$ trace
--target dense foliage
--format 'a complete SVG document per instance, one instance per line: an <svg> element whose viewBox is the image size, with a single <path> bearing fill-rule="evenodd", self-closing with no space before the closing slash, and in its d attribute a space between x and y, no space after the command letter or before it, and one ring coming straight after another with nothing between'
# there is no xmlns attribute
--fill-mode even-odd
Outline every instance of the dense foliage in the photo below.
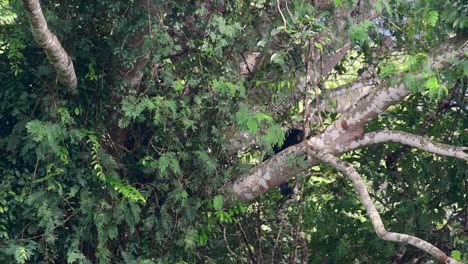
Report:
<svg viewBox="0 0 468 264"><path fill-rule="evenodd" d="M396 258L401 263L428 261L431 257L411 247L382 241L376 236L350 183L333 169L323 165L313 167L308 174L294 180L304 199L280 205L280 193L275 189L248 204L236 204L225 210L219 190L228 182L240 176L272 153L272 146L283 143L285 130L301 123L304 92L297 89L299 77L305 74L304 54L310 38L319 35L335 39L333 9L351 6L353 1L337 0L322 9L313 6L313 1L154 1L157 12L148 12L143 1L43 0L41 4L48 24L72 58L78 79L78 86L75 92L57 83L53 68L30 34L29 24L19 1L0 0L0 230L0 263L281 263L297 257L305 263L389 263ZM348 153L342 157L354 164L370 183L370 188L389 229L413 234L433 243L459 260L468 260L467 173L466 162L396 145L386 144ZM323 77L321 90L313 96L353 80L366 68L377 67L381 78L394 79L404 73L416 73L427 52L441 43L451 34L466 34L468 6L462 1L422 1L378 0L374 8L382 16L361 21L349 16L346 33L352 40L353 48L331 74ZM465 61L443 73L426 72L424 86L408 74L405 81L415 93L367 126L369 131L385 128L392 128L429 136L441 142L461 146L467 145L466 79L468 66ZM229 152L230 136L239 133L256 135L258 145L236 153ZM268 54L256 69L239 70L239 66L253 50ZM130 90L126 78L142 57L147 57L141 81ZM321 113L321 122L313 125L312 129L316 134L338 117L332 113ZM395 52L390 55L382 50L387 37L392 37ZM132 36L144 33L143 43L132 43ZM324 48L326 43L316 42L316 48Z"/></svg>

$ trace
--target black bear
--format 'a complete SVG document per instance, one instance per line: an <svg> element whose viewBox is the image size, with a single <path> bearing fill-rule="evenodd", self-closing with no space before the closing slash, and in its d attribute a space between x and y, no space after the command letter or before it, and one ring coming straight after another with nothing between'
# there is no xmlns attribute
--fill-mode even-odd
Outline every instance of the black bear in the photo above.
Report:
<svg viewBox="0 0 468 264"><path fill-rule="evenodd" d="M280 146L277 145L273 147L274 154L276 154L287 148L291 146L299 143L303 140L304 136L304 134L303 130L299 129L289 129L286 133L285 139L283 144ZM284 182L279 185L281 195L286 196L292 193L292 189L289 186L288 182Z"/></svg>

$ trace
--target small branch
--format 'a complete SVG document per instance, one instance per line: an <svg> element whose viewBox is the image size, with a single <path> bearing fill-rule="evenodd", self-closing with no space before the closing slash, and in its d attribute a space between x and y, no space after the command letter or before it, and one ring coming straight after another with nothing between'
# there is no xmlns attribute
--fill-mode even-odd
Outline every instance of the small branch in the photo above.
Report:
<svg viewBox="0 0 468 264"><path fill-rule="evenodd" d="M279 239L281 235L283 226L280 222L279 230L276 237L274 245L272 251L271 263L273 264L275 263L274 259L275 261L275 256L276 250L278 246Z"/></svg>
<svg viewBox="0 0 468 264"><path fill-rule="evenodd" d="M433 153L445 156L453 157L461 159L468 161L468 147L460 147L448 145L436 142L428 138L400 131L383 130L381 131L373 132L365 134L363 138L351 143L349 147L352 148L363 147L375 144L383 143L388 142L392 142L410 146Z"/></svg>
<svg viewBox="0 0 468 264"><path fill-rule="evenodd" d="M256 249L257 261L259 263L263 263L262 244L262 228L261 230L262 224L262 214L260 206L260 203L256 203L255 205L256 211L256 241L255 245Z"/></svg>
<svg viewBox="0 0 468 264"><path fill-rule="evenodd" d="M221 227L223 231L223 239L226 247L228 251L231 255L237 259L240 259L240 256L233 252L229 245L229 244L227 240L226 233L226 228L225 226L220 224Z"/></svg>
<svg viewBox="0 0 468 264"><path fill-rule="evenodd" d="M75 89L77 85L77 79L72 60L64 49L54 33L49 30L39 2L38 0L22 0L23 5L28 17L31 27L32 35L39 46L44 49L45 52L49 61L55 68L57 72L57 78L60 83L70 88Z"/></svg>
<svg viewBox="0 0 468 264"><path fill-rule="evenodd" d="M277 7L280 14L282 18L284 25L284 27L287 27L287 22L282 12L279 0L277 0Z"/></svg>
<svg viewBox="0 0 468 264"><path fill-rule="evenodd" d="M308 138L310 131L312 100L311 96L312 92L312 89L316 89L318 84L317 75L319 74L317 64L314 63L314 61L320 58L320 53L319 49L314 47L313 43L313 38L311 37L308 43L308 51L305 58L306 72L306 83L304 99L304 123L303 127L304 133L304 139Z"/></svg>
<svg viewBox="0 0 468 264"><path fill-rule="evenodd" d="M121 45L139 52L135 62L131 68L127 68L122 61L120 68L120 71L123 76L124 83L127 87L127 92L139 86L142 81L143 75L143 70L147 65L150 60L152 52L152 48L144 48L145 38L146 36L155 37L153 31L151 27L151 21L152 17L158 17L158 9L156 5L152 1L144 0L137 0L136 5L140 8L147 10L148 24L149 25L142 28L129 37L128 42L127 40ZM140 18L138 17L128 16L127 19L134 22ZM119 99L116 101L120 102L121 98L117 97ZM124 38L127 39L127 36Z"/></svg>
<svg viewBox="0 0 468 264"><path fill-rule="evenodd" d="M330 154L315 150L311 150L310 153L320 160L330 165L348 177L352 182L361 202L362 202L370 219L375 231L380 238L387 241L403 243L407 243L416 247L428 253L438 259L440 263L453 264L461 264L461 263L452 258L451 258L439 249L430 243L414 236L398 233L388 232L385 228L379 213L374 205L368 192L365 183L359 174L352 166L352 165Z"/></svg>
<svg viewBox="0 0 468 264"><path fill-rule="evenodd" d="M39 158L37 158L36 161L34 170L33 174L32 179L35 180L37 172L39 160Z"/></svg>
<svg viewBox="0 0 468 264"><path fill-rule="evenodd" d="M294 249L290 259L290 263L297 263L298 242L299 240L301 227L303 211L304 211L304 203L305 203L302 199L303 195L304 188L304 184L303 180L301 180L299 186L299 190L298 195L301 199L302 201L299 204L299 210L297 218L297 220L294 232L294 240L293 245ZM302 243L302 238L301 241Z"/></svg>
<svg viewBox="0 0 468 264"><path fill-rule="evenodd" d="M243 53L241 51L240 54L243 60L243 62L247 70L247 74L250 75L252 75L252 72L250 68L249 64L246 59ZM245 71L240 70L241 74L245 74ZM242 63L240 67L242 68Z"/></svg>
<svg viewBox="0 0 468 264"><path fill-rule="evenodd" d="M236 224L241 234L241 237L246 247L250 257L251 263L257 263L257 259L253 251L252 251L250 243L245 231L242 226L238 221Z"/></svg>

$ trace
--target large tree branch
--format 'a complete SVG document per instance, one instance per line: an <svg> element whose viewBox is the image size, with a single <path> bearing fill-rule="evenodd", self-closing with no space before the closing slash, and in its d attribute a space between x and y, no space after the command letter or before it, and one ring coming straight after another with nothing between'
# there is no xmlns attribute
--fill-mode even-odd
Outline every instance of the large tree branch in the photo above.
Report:
<svg viewBox="0 0 468 264"><path fill-rule="evenodd" d="M291 147L281 152L264 162L253 168L249 174L244 176L225 186L223 192L228 196L227 200L235 197L242 201L248 201L253 199L293 177L305 172L308 167L316 165L320 162L312 156L307 156L306 148L310 147L320 149L330 153L337 154L352 150L349 147L350 142L355 141L362 137L365 123L374 118L390 106L404 99L409 92L402 83L399 87L390 87L386 82L383 88L375 90L371 95L362 99L358 105L363 108L355 113L356 120L350 121L352 127L350 127L345 119L338 120L330 125L321 135L314 137L303 143ZM304 168L288 162L294 156L305 156ZM365 84L367 85L371 82L366 80Z"/></svg>
<svg viewBox="0 0 468 264"><path fill-rule="evenodd" d="M351 48L351 42L348 36L348 21L352 13L358 16L354 18L357 23L377 17L378 14L372 9L375 4L375 0L371 0L365 3L361 1L354 0L351 9L348 5L344 5L333 10L334 23L333 28L334 35L323 33L313 37L310 44L311 48L308 52L314 54L314 56L306 56L303 62L307 65L306 76L300 77L298 81L298 90L303 91L308 94L313 87L323 77L329 74L334 68L345 56ZM332 111L346 111L350 106L348 102L357 102L356 94L360 94L364 96L368 89L364 91L360 90L355 90L346 94L341 91L340 98L334 94L330 95L331 100L320 100L319 111L330 110L330 103L335 103L337 108ZM258 140L254 138L254 135L249 135L245 133L234 134L227 131L225 137L229 142L227 150L229 156L240 150L244 150L258 143ZM243 55L243 59L239 66L239 70L240 74L250 74L256 71L262 64L266 55L259 52L250 52ZM305 123L313 123L316 119L314 115L317 111L311 104L310 98L306 98L305 103ZM329 10L333 9L333 4L327 0L320 2L315 2L317 10ZM323 51L313 45L316 41L321 43L326 47ZM234 131L234 126L228 129ZM324 40L331 37L331 41ZM352 93L353 97L349 98Z"/></svg>
<svg viewBox="0 0 468 264"><path fill-rule="evenodd" d="M356 103L370 93L375 87L376 82L369 78L363 78L354 82L339 87L332 90L324 97L320 100L320 104L314 108L310 118L311 122L316 122L316 117L313 115L317 112L326 112L343 113L353 107ZM227 155L233 155L238 151L244 151L248 148L259 144L258 138L246 132L237 132L234 127L230 127L229 131L225 131L225 139L229 142L226 146Z"/></svg>
<svg viewBox="0 0 468 264"><path fill-rule="evenodd" d="M396 104L401 101L410 93L403 83L397 86L391 86L389 82L382 82L379 88L374 90L368 95L362 98L357 102L337 120L328 127L319 135L310 139L306 142L291 147L279 153L270 159L260 164L252 169L249 174L242 176L233 182L226 185L222 192L226 194L228 202L231 198L235 198L245 201L252 200L290 178L307 171L308 168L319 163L313 156L307 155L306 148L309 146L315 149L320 149L328 153L336 155L351 150L350 145L351 143L362 139L364 135L364 129L368 122L375 118L389 107ZM464 56L464 52L468 51L468 47L466 43L459 44L460 38L455 41L451 40L441 45L442 48L436 49L440 52L433 52L431 59L433 69L437 70L447 66L450 62L450 58ZM288 155L305 156L306 160L299 166L290 163ZM369 84L367 80L362 84Z"/></svg>
<svg viewBox="0 0 468 264"><path fill-rule="evenodd" d="M343 113L353 107L357 102L370 93L375 86L375 81L370 78L361 78L357 80L348 84L343 85L330 91L325 91L326 95L321 97L319 106L317 106L313 114L317 112L324 112Z"/></svg>
<svg viewBox="0 0 468 264"><path fill-rule="evenodd" d="M347 136L343 136L344 133L350 134L352 132L355 137L359 137L362 129L368 121L373 119L392 105L404 99L410 92L403 83L397 86L390 86L390 81L383 81L377 78L372 78L365 77L348 84L342 86L333 90L323 98L320 99L320 103L311 115L315 115L316 111L328 111L338 113L345 113L340 120L333 125L329 126L321 138L346 139L351 139ZM433 70L440 70L446 67L451 63L453 58L464 59L464 53L468 51L468 43L465 36L457 36L442 44L430 53L429 64ZM227 150L231 154L240 149L246 149L258 141L252 135L242 134L232 135L232 133L226 138L232 143ZM335 133L344 125L347 129L339 133ZM299 81L303 87L306 81ZM376 85L381 87L378 89L373 89ZM314 120L315 116L311 116L309 120Z"/></svg>
<svg viewBox="0 0 468 264"><path fill-rule="evenodd" d="M389 241L403 243L407 243L416 247L428 253L438 259L442 263L446 263L461 264L461 263L452 258L448 257L445 253L430 243L417 237L405 234L390 232L386 230L379 214L368 192L364 181L355 169L348 163L339 159L331 154L313 150L309 152L321 161L330 165L347 176L352 182L360 200L363 204L374 228L374 229L378 236L384 240Z"/></svg>
<svg viewBox="0 0 468 264"><path fill-rule="evenodd" d="M375 4L375 0L370 0L366 2L362 1L355 1L353 10L344 6L334 9L334 17L336 36L346 36L339 38L335 38L327 45L330 49L336 51L332 54L326 54L319 48L312 43L316 42L323 42L321 39L327 35L312 36L309 41L309 49L308 54L305 59L306 69L306 78L304 108L304 133L306 137L309 136L310 126L311 122L317 122L315 114L320 110L313 108L311 95L313 90L318 88L319 83L321 83L321 78L331 72L336 65L342 60L351 47L351 41L347 33L347 19L353 15L355 22L361 22L367 19L375 18L378 14L372 9ZM319 104L320 100L317 98L315 103Z"/></svg>
<svg viewBox="0 0 468 264"><path fill-rule="evenodd" d="M376 89L359 100L356 104L343 114L340 118L325 129L315 142L318 146L335 149L327 149L327 152L334 153L340 153L346 150L348 144L362 137L364 129L368 122L375 118L389 107L403 100L410 92L403 82L396 86L392 86L389 81L385 81L380 84L381 88ZM462 36L451 39L441 45L432 52L429 62L433 70L441 70L450 65L452 59L456 58L460 59L464 57L465 52L468 52L468 43ZM368 85L368 81L366 81L361 85ZM375 83L379 80L374 79Z"/></svg>
<svg viewBox="0 0 468 264"><path fill-rule="evenodd" d="M151 55L151 49L144 49L145 37L149 35L150 37L154 37L151 29L151 25L152 21L151 16L155 17L158 13L158 10L155 5L153 1L147 0L139 0L136 2L136 6L143 9L147 11L148 24L142 28L131 35L128 42L126 43L128 47L136 51L137 51L138 56L134 65L130 69L122 64L121 71L123 76L124 85L125 83L128 92L138 86L141 82L143 77L143 70L148 63ZM135 17L130 19L137 20L141 18L135 18Z"/></svg>
<svg viewBox="0 0 468 264"><path fill-rule="evenodd" d="M41 48L43 48L49 61L55 68L57 72L57 78L60 83L72 89L76 88L77 84L77 79L71 58L69 56L59 41L54 33L49 30L39 2L38 0L22 0L23 5L28 17L30 23L33 36L35 40Z"/></svg>
<svg viewBox="0 0 468 264"><path fill-rule="evenodd" d="M376 0L370 0L368 1L353 1L354 8L349 8L345 3L340 7L335 9L333 13L334 21L335 23L333 31L333 39L331 43L327 43L327 49L335 52L328 54L323 54L317 47L315 53L320 55L314 58L313 65L314 74L317 79L330 73L334 68L344 57L351 48L351 41L347 32L349 24L348 19L354 15L354 22L359 23L367 19L375 19L379 14L374 9ZM341 37L335 39L336 35ZM327 5L330 5L329 0Z"/></svg>
<svg viewBox="0 0 468 264"><path fill-rule="evenodd" d="M459 159L468 160L468 153L466 153L468 147L458 147L444 144L436 142L430 139L425 137L412 134L401 131L396 131L385 130L381 131L378 131L365 134L363 138L359 140L353 142L349 144L349 149L356 149L365 147L370 145L388 142L392 142L410 146L433 153L445 156L454 157Z"/></svg>
<svg viewBox="0 0 468 264"><path fill-rule="evenodd" d="M247 177L242 177L226 186L223 191L227 197L226 199L226 204L230 203L232 198L244 201L248 201L252 200L273 187L277 186L288 179L299 174L305 170L293 162L292 161L291 156L292 152L296 156L302 156L307 155L306 151L306 147L302 142L281 152L252 169L250 173Z"/></svg>
<svg viewBox="0 0 468 264"><path fill-rule="evenodd" d="M115 105L120 105L124 97L130 94L137 94L136 88L138 88L142 80L144 73L144 69L150 60L152 52L151 48L144 48L145 40L147 36L153 37L152 24L152 17L156 17L158 10L153 0L137 0L134 4L137 10L136 13L130 13L126 15L127 19L132 23L138 23L141 19L146 19L144 26L140 27L136 31L129 33L129 36L124 38L122 46L135 52L136 58L135 62L130 68L120 59L116 59L119 66L121 76L122 85L124 89L124 93L114 93L112 94ZM116 119L112 120L111 128L108 134L110 141L113 142L113 146L122 146L125 148L129 132L128 128L120 128ZM117 112L118 119L119 119L123 116L123 112ZM140 14L144 14L143 18Z"/></svg>

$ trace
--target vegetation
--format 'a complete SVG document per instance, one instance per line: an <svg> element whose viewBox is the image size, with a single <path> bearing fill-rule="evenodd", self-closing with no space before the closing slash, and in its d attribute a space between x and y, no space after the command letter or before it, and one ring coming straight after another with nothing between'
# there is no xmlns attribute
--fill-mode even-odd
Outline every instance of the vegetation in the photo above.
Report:
<svg viewBox="0 0 468 264"><path fill-rule="evenodd" d="M468 225L467 136L468 6L464 1L404 0L234 0L178 1L144 0L100 1L0 0L0 223L0 263L434 263L461 263L468 260ZM289 129L302 129L305 134L304 140L277 153ZM282 197L277 186L287 181L294 191L290 196Z"/></svg>

